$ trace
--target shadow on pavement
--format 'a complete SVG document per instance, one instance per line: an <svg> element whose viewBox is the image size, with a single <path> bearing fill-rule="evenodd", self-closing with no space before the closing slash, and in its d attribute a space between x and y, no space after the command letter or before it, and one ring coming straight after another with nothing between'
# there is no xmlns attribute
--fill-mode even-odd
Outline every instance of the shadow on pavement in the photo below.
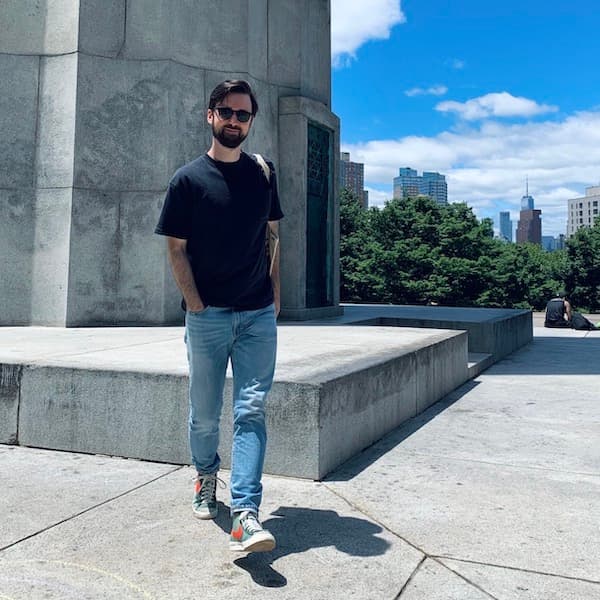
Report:
<svg viewBox="0 0 600 600"><path fill-rule="evenodd" d="M429 422L472 390L480 383L476 380L468 381L420 414L410 419L361 452L350 459L324 478L323 482L334 481L349 481L370 466L385 454L408 438Z"/></svg>
<svg viewBox="0 0 600 600"><path fill-rule="evenodd" d="M567 337L571 330L560 330L566 332L561 335L536 336L531 343L503 359L485 371L482 375L504 375L508 374L525 375L600 375L600 330L587 332L581 331L573 331L573 337Z"/></svg>
<svg viewBox="0 0 600 600"><path fill-rule="evenodd" d="M380 526L365 519L337 515L336 511L293 507L279 507L263 524L277 539L277 547L270 553L252 553L234 560L235 565L247 571L255 583L264 587L284 587L287 583L287 579L273 568L273 564L280 558L293 554L298 554L317 548L335 547L339 551L349 555L358 557L382 555L388 550L390 543L376 535L383 530Z"/></svg>

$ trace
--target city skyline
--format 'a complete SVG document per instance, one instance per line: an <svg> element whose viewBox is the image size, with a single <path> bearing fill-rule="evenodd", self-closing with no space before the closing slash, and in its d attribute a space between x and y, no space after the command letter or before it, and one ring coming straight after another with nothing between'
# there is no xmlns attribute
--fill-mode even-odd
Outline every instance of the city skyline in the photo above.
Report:
<svg viewBox="0 0 600 600"><path fill-rule="evenodd" d="M490 217L498 229L498 212L509 211L512 221L518 220L525 181L529 176L529 190L542 212L543 235L557 235L566 233L568 199L584 196L585 188L600 184L600 76L596 64L600 49L597 31L600 25L600 4L586 0L570 6L556 0L490 4L467 0L456 4L433 0L421 4L415 0L373 0L369 4L356 0L332 0L332 108L341 120L341 148L365 165L365 189L369 190L370 205L380 205L393 194L392 180L405 164L421 171L435 171L446 174L449 202L463 201L473 208L479 218Z"/></svg>

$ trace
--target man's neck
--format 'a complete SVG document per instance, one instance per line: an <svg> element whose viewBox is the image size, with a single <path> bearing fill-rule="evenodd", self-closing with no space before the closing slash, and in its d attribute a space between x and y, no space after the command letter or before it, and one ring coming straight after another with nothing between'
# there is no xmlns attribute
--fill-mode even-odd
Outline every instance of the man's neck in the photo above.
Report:
<svg viewBox="0 0 600 600"><path fill-rule="evenodd" d="M236 162L240 160L241 154L241 146L234 148L228 148L219 143L218 141L213 138L212 144L207 153L212 159L221 162Z"/></svg>

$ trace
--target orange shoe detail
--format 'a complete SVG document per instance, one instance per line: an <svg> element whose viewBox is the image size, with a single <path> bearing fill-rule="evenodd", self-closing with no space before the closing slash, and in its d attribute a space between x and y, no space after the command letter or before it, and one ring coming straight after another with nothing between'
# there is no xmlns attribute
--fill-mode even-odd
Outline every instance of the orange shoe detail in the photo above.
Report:
<svg viewBox="0 0 600 600"><path fill-rule="evenodd" d="M231 537L239 541L240 540L242 539L244 531L242 526L238 525L237 529L232 530L231 535Z"/></svg>

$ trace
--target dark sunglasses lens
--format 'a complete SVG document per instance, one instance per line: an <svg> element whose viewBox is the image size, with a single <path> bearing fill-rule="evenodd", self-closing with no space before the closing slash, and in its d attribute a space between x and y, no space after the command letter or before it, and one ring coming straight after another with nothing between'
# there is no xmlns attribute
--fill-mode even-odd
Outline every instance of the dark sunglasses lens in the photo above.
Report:
<svg viewBox="0 0 600 600"><path fill-rule="evenodd" d="M238 121L242 122L246 123L245 122L249 121L250 117L251 117L251 113L248 112L243 110L240 110L236 112Z"/></svg>
<svg viewBox="0 0 600 600"><path fill-rule="evenodd" d="M233 114L233 110L231 108L227 107L220 107L216 109L219 115L222 119L229 119L231 118Z"/></svg>

